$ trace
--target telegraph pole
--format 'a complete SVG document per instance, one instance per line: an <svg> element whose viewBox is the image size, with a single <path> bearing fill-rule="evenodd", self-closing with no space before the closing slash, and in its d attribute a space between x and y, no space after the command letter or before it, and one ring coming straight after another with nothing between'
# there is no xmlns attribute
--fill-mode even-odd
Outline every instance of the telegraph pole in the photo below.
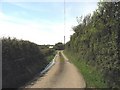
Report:
<svg viewBox="0 0 120 90"><path fill-rule="evenodd" d="M64 47L65 45L65 34L66 24L65 20L66 22L66 16L65 18L66 13L65 6L65 0L64 1Z"/></svg>

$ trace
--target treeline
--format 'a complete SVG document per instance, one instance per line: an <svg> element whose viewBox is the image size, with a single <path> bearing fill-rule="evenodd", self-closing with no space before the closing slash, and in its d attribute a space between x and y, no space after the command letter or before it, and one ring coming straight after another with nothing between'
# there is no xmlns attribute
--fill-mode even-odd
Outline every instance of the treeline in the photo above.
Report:
<svg viewBox="0 0 120 90"><path fill-rule="evenodd" d="M69 42L67 42L66 46L66 50L67 52L71 52L79 56L79 60L83 60L87 63L96 67L100 71L108 85L108 87L119 87L120 89L120 2L99 2L98 5L98 9L95 11L94 11L93 15L90 15L90 14L83 18L81 17L77 19L79 25L73 27L74 32L75 32L71 37ZM78 63L80 63L79 61Z"/></svg>
<svg viewBox="0 0 120 90"><path fill-rule="evenodd" d="M64 50L64 44L60 42L59 42L55 44L54 49L57 50Z"/></svg>
<svg viewBox="0 0 120 90"><path fill-rule="evenodd" d="M43 52L41 48L37 44L27 41L14 39L8 38L3 38L2 41L2 87L5 88L16 88L20 87L26 83L27 82L33 79L33 77L40 73L45 67L49 62L49 60L45 57L49 56L44 53ZM54 51L53 49L50 53L49 51L49 55L51 55L55 52ZM46 47L45 45L44 47Z"/></svg>

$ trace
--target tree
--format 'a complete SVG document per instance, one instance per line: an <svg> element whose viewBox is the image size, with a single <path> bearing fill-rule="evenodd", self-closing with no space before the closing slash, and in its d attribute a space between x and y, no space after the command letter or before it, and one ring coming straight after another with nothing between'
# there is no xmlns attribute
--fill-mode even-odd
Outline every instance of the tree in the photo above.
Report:
<svg viewBox="0 0 120 90"><path fill-rule="evenodd" d="M64 44L60 42L59 42L55 44L54 48L57 50L64 50Z"/></svg>
<svg viewBox="0 0 120 90"><path fill-rule="evenodd" d="M120 2L99 2L98 5L98 9L95 11L94 12L92 16L91 15L87 15L82 21L81 18L77 18L77 21L79 25L73 27L74 32L75 32L71 37L69 42L67 43L66 44L66 51L70 52L79 56L78 60L84 60L88 63L95 66L100 70L102 75L103 75L105 80L108 84L109 87L118 87L120 88L120 66L120 27Z"/></svg>

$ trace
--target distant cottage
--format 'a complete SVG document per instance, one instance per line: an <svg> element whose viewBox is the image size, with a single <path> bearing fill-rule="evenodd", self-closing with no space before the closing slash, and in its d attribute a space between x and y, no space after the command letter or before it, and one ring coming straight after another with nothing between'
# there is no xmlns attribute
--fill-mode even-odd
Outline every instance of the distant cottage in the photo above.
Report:
<svg viewBox="0 0 120 90"><path fill-rule="evenodd" d="M49 48L53 48L53 46L49 46Z"/></svg>

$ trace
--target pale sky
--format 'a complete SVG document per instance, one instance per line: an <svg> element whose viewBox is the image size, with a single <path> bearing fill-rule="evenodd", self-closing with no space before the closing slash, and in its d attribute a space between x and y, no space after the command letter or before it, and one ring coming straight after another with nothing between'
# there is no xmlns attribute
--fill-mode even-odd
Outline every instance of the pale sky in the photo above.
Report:
<svg viewBox="0 0 120 90"><path fill-rule="evenodd" d="M6 37L10 36L11 37L15 37L18 39L28 40L30 41L41 45L42 44L54 44L58 42L63 42L64 38L64 16L65 14L66 19L65 34L66 38L66 42L70 40L70 35L74 34L71 27L78 25L78 24L76 20L77 15L78 17L82 15L83 16L87 15L88 13L92 13L97 7L97 2L93 0L88 2L85 2L80 0L76 0L76 2L71 0L70 1L66 0L65 7L65 11L66 13L64 14L64 2L62 1L56 1L56 2L53 0L54 1L46 0L42 1L38 0L28 0L30 1L24 0L25 1L17 0L0 0L0 37Z"/></svg>

